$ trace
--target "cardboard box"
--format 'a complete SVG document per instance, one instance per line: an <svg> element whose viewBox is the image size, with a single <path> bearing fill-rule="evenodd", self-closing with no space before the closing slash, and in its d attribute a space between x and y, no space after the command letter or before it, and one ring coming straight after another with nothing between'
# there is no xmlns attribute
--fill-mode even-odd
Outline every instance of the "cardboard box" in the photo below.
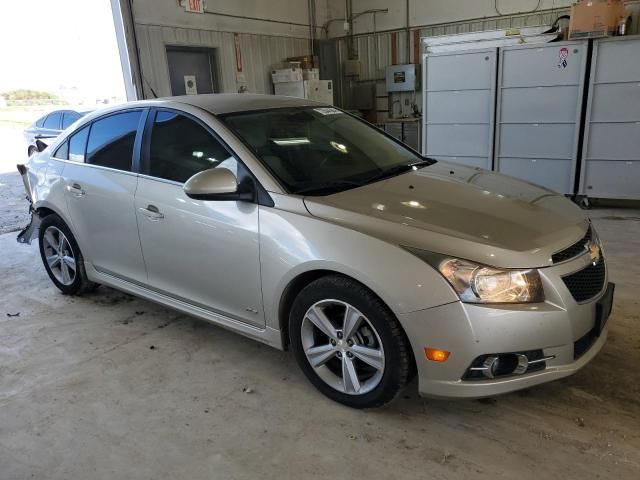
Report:
<svg viewBox="0 0 640 480"><path fill-rule="evenodd" d="M606 37L614 34L620 22L625 20L628 14L627 13L622 0L579 0L571 7L571 16L569 28L569 39L580 39Z"/></svg>
<svg viewBox="0 0 640 480"><path fill-rule="evenodd" d="M319 58L317 55L311 56L312 55L308 55L304 56L293 57L287 58L287 61L292 62L300 62L300 66L302 69L306 69L319 68L320 66Z"/></svg>

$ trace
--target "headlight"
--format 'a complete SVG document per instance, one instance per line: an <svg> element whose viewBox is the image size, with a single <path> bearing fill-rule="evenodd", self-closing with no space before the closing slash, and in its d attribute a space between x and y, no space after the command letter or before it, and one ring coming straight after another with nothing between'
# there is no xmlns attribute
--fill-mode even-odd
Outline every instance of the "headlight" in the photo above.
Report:
<svg viewBox="0 0 640 480"><path fill-rule="evenodd" d="M468 261L456 259L444 259L437 268L458 294L462 301L473 303L527 303L540 302L544 300L543 290L538 270L501 270L476 264Z"/></svg>
<svg viewBox="0 0 640 480"><path fill-rule="evenodd" d="M544 301L544 293L539 273L534 269L523 270L499 269L478 264L465 260L445 257L425 251L404 247L409 251L425 261L438 270L453 288L463 302L472 303L535 303Z"/></svg>

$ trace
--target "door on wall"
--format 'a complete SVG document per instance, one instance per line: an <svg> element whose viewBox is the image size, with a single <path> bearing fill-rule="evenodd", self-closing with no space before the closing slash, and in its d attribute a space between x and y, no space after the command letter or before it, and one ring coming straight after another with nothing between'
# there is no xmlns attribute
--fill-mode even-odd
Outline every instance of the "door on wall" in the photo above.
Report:
<svg viewBox="0 0 640 480"><path fill-rule="evenodd" d="M217 89L215 71L216 59L215 50L213 49L186 47L167 47L167 55L172 95L190 95L211 93L215 93Z"/></svg>

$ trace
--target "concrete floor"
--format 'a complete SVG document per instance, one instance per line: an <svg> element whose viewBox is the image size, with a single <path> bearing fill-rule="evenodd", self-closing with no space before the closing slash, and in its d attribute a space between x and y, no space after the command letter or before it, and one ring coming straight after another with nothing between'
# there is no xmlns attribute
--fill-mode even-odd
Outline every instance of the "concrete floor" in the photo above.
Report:
<svg viewBox="0 0 640 480"><path fill-rule="evenodd" d="M0 424L0 479L177 479L423 478L448 479L482 478L555 479L640 479L640 210L596 210L591 212L606 246L612 280L618 284L608 343L596 360L572 378L485 401L437 401L418 398L414 383L389 407L368 411L350 410L323 397L304 379L291 354L277 351L211 325L103 287L85 297L64 297L52 286L41 264L36 246L19 246L13 233L0 236Z"/></svg>

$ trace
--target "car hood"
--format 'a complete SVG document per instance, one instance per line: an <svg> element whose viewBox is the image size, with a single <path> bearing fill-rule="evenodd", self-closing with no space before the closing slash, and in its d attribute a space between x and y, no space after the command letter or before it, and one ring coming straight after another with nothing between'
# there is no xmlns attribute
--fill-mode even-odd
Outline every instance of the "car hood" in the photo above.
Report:
<svg viewBox="0 0 640 480"><path fill-rule="evenodd" d="M563 196L541 187L510 177L480 169L446 162L438 162L432 165L376 183L323 197L305 197L304 202L311 215L357 230L395 244L471 260L492 266L508 268L529 268L552 265L551 255L581 239L586 232L588 221L582 210Z"/></svg>

